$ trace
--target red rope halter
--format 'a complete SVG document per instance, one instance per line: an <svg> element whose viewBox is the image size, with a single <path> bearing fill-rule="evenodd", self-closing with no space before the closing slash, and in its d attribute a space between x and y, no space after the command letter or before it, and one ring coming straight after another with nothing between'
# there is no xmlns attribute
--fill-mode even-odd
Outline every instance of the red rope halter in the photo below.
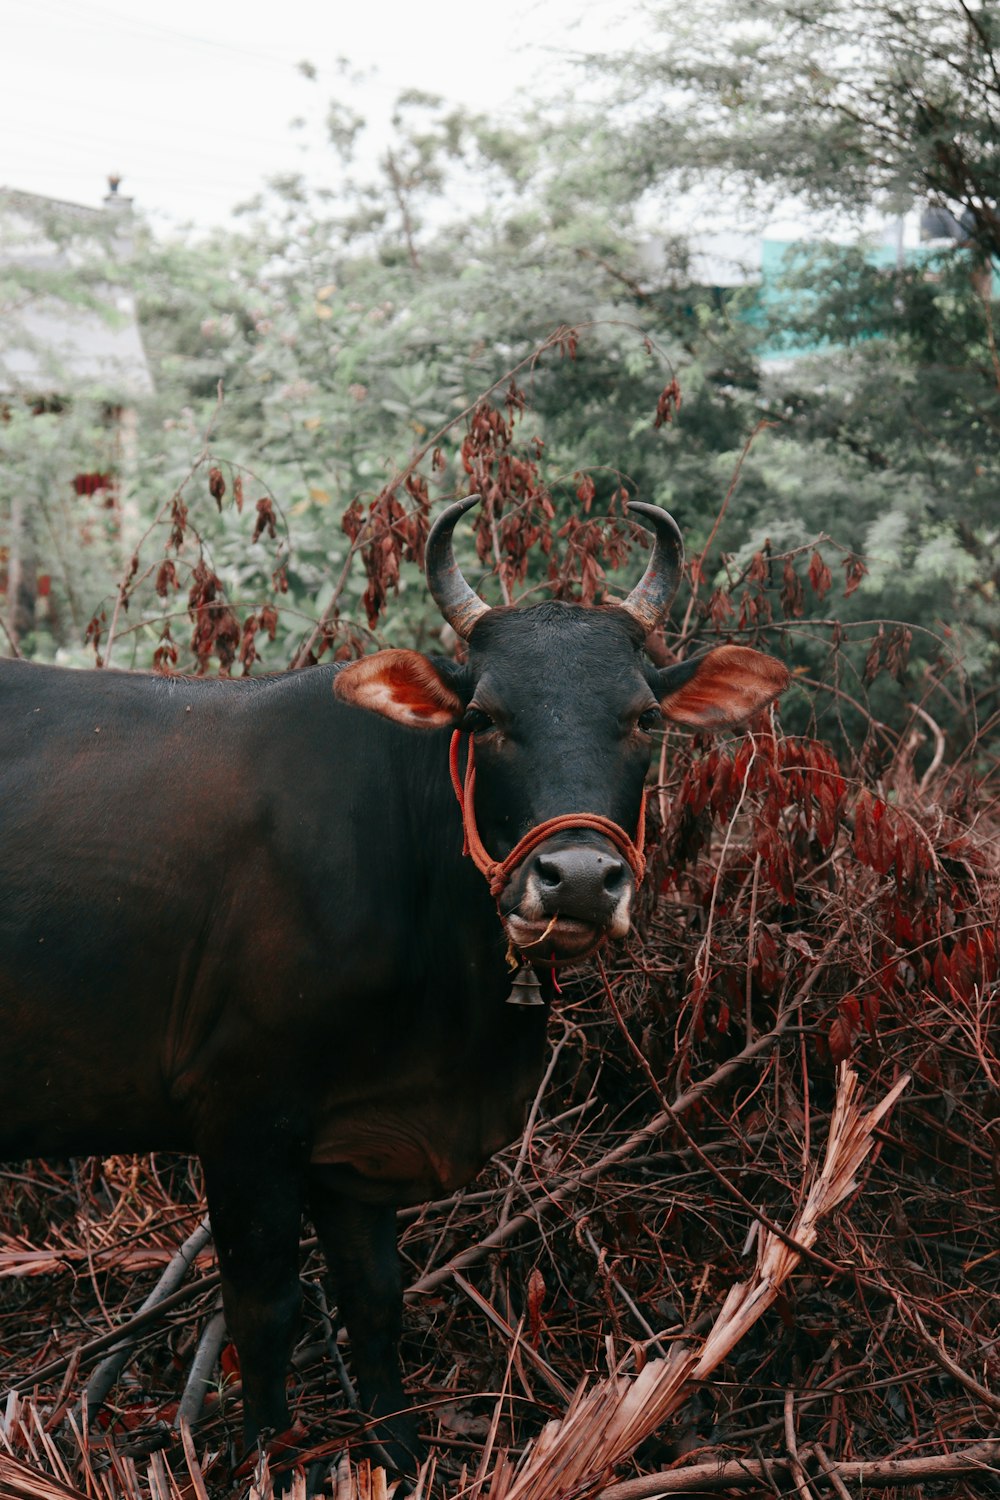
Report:
<svg viewBox="0 0 1000 1500"><path fill-rule="evenodd" d="M482 842L476 822L474 805L475 773L473 740L469 740L464 787L459 770L459 750L462 732L456 729L451 738L449 764L452 783L462 815L464 839L463 854L468 855L488 881L491 894L498 899L512 873L524 859L551 836L568 828L591 830L603 835L616 847L631 868L636 885L642 882L646 866L643 850L645 834L645 794L642 799L636 835L634 842L618 824L600 815L585 813L564 814L544 821L531 829L519 840L504 860L493 860Z"/></svg>

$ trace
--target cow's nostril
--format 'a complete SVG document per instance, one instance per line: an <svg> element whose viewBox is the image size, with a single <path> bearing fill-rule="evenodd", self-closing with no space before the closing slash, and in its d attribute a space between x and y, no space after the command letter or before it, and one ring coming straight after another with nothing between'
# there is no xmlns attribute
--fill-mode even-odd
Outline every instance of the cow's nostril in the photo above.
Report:
<svg viewBox="0 0 1000 1500"><path fill-rule="evenodd" d="M597 901L603 911L605 903L617 901L629 881L626 863L612 855L588 849L574 847L538 855L533 866L539 892L549 902L591 903ZM571 914L568 906L565 914Z"/></svg>

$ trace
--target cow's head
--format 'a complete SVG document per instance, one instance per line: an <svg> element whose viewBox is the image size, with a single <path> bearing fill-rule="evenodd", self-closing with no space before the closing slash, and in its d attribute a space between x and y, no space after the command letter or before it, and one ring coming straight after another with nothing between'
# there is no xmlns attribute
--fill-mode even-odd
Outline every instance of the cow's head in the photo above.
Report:
<svg viewBox="0 0 1000 1500"><path fill-rule="evenodd" d="M784 665L744 646L725 645L678 665L657 669L644 656L644 640L664 616L679 582L683 556L682 540L673 519L659 507L633 502L629 508L649 523L657 538L644 576L622 605L590 607L549 601L527 608L489 608L467 584L453 556L452 531L459 518L479 499L475 495L447 507L431 530L426 551L427 583L443 615L470 647L465 665L395 648L352 663L334 679L338 697L415 728L458 728L471 736L476 761L475 818L482 842L494 859L505 859L528 831L562 814L598 814L634 836L639 819L654 731L667 720L696 729L722 728L742 722L771 702L788 683ZM634 881L628 862L610 839L590 829L568 827L552 834L515 866L497 900L512 945L532 962L581 956L607 937L622 937L629 930Z"/></svg>

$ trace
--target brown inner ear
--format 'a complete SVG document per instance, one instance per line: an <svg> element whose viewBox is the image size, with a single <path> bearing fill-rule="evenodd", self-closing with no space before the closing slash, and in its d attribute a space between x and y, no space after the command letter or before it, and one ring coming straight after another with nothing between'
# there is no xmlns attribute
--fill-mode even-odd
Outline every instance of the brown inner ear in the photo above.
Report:
<svg viewBox="0 0 1000 1500"><path fill-rule="evenodd" d="M461 715L463 707L458 695L443 681L430 661L418 652L400 649L389 649L358 661L343 669L334 680L334 694L344 702L379 713L395 721L417 727L441 727L454 724Z"/></svg>
<svg viewBox="0 0 1000 1500"><path fill-rule="evenodd" d="M723 728L743 722L768 705L787 687L791 676L784 664L771 657L746 647L725 645L708 652L699 664L696 672L687 682L661 700L661 708L668 720L694 728Z"/></svg>

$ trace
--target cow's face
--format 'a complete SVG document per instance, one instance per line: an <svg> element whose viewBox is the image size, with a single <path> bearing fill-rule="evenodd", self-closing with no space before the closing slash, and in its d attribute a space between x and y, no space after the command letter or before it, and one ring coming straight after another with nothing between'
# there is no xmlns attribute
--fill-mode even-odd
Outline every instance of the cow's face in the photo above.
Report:
<svg viewBox="0 0 1000 1500"><path fill-rule="evenodd" d="M788 673L779 662L743 647L724 646L676 667L655 669L642 654L648 623L623 606L587 607L557 603L489 610L481 604L465 627L470 651L465 665L392 649L352 664L337 675L334 688L341 699L418 728L459 728L468 733L475 751L475 820L489 856L504 860L528 831L559 815L586 813L608 818L632 838L637 828L654 732L666 719L696 728L716 728L741 722L772 700L787 683ZM630 865L608 837L586 828L567 828L548 837L515 866L497 900L512 946L530 961L582 956L606 938L624 937L630 926L634 881Z"/></svg>
<svg viewBox="0 0 1000 1500"><path fill-rule="evenodd" d="M523 610L498 608L483 616L471 631L469 660L464 666L402 650L387 650L346 667L334 680L338 697L418 728L459 728L470 734L476 762L475 815L482 842L494 858L503 860L529 830L561 814L590 813L608 818L631 836L636 832L654 732L668 719L694 728L723 727L743 720L771 701L787 682L787 670L773 659L739 646L724 646L681 666L657 670L643 658L643 630L625 610L551 603ZM587 829L567 829L546 840L515 868L498 902L512 945L529 960L580 956L606 937L621 938L629 930L634 883L629 865L608 838Z"/></svg>
<svg viewBox="0 0 1000 1500"><path fill-rule="evenodd" d="M471 631L469 661L458 691L465 704L461 725L471 733L476 765L475 815L484 844L494 858L505 859L525 833L556 816L586 812L608 818L631 836L635 835L654 728L661 722L659 705L642 669L642 631L625 611L551 603L525 610L501 609L485 614ZM516 866L498 900L512 946L527 957L570 957L587 951L604 937L623 937L629 928L634 884L629 864L610 840L594 830L568 828L553 834Z"/></svg>

